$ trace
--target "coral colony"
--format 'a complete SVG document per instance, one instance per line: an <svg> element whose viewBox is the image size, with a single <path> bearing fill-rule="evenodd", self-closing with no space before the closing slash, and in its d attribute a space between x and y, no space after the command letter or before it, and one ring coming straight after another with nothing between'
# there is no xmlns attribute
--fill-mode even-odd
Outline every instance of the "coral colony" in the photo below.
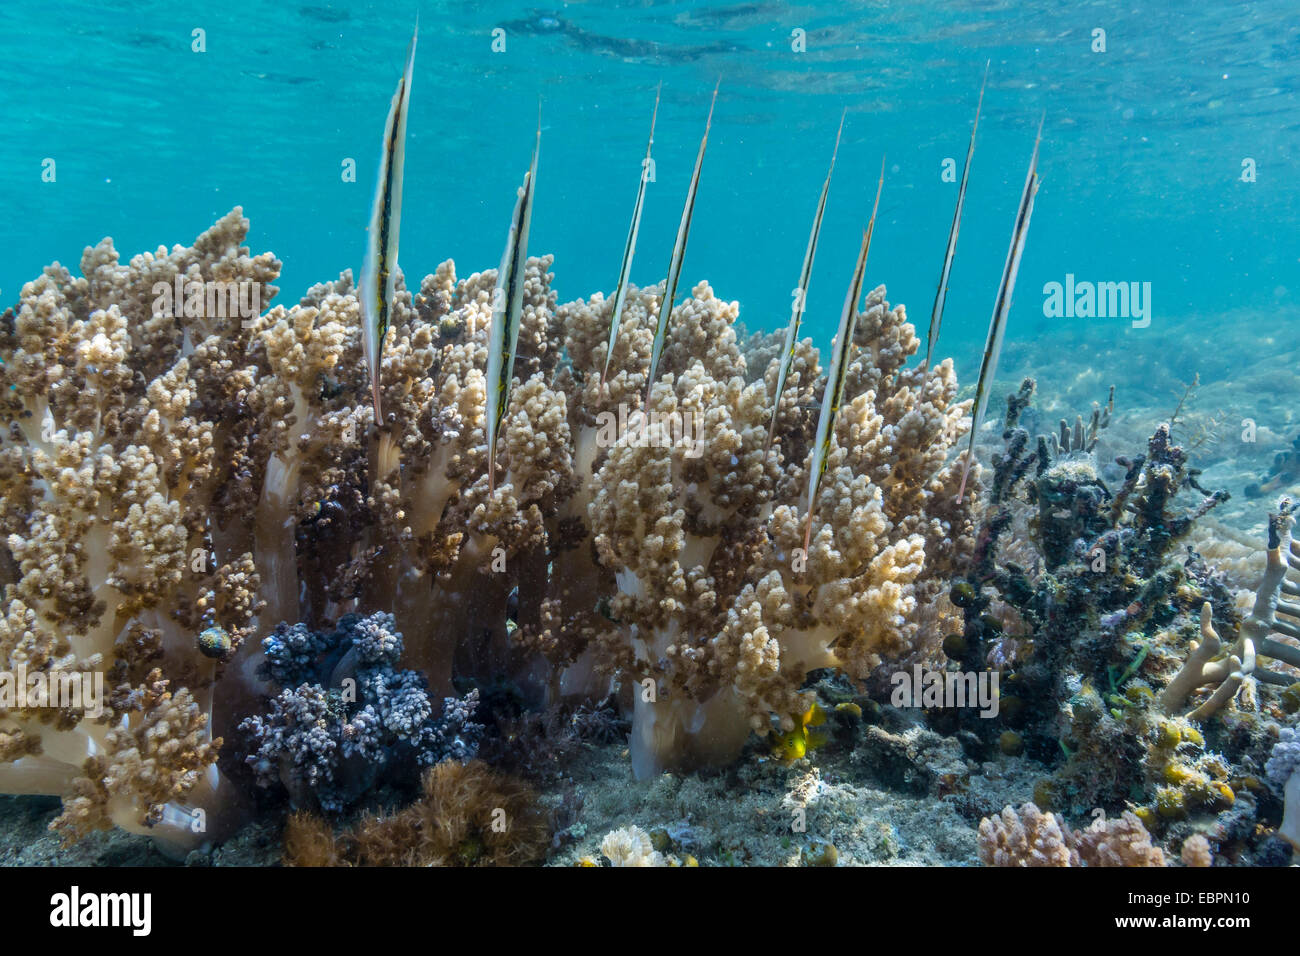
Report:
<svg viewBox="0 0 1300 956"><path fill-rule="evenodd" d="M1164 424L1116 467L1095 454L1115 401L1042 436L1031 432L1033 381L1009 397L1001 428L976 429L988 403L1038 182L1035 140L973 400L960 401L952 361L932 363L976 137L972 134L925 350L904 311L864 278L876 211L867 221L833 344L797 337L840 136L818 201L789 328L767 336L738 333L738 308L702 282L675 298L714 109L711 104L664 283L639 288L628 281L645 195L644 172L613 293L558 304L550 257L528 254L542 128L517 198L499 268L462 276L448 260L420 279L398 266L404 144L416 49L414 36L385 127L369 244L358 287L349 272L273 308L281 262L244 246L250 223L236 207L193 243L122 261L109 238L83 252L79 276L54 263L0 317L1 652L7 672L28 677L0 699L0 791L63 796L53 827L69 842L111 825L151 836L171 853L228 837L257 814L280 813L287 861L299 863L526 863L546 858L554 829L519 770L564 732L623 744L636 779L755 761L799 761L834 732L863 735L885 708L924 708L923 722L973 759L1034 760L1043 769L1031 801L990 814L979 826L979 859L990 865L1139 865L1280 860L1300 841L1300 648L1300 557L1286 500L1272 516L1265 574L1249 607L1194 547L1199 521L1227 495L1207 490ZM614 866L694 862L687 834L647 833L630 821L593 846ZM799 850L810 865L836 862L833 844ZM507 838L483 816L505 806L515 824ZM549 732L507 734L532 712Z"/></svg>

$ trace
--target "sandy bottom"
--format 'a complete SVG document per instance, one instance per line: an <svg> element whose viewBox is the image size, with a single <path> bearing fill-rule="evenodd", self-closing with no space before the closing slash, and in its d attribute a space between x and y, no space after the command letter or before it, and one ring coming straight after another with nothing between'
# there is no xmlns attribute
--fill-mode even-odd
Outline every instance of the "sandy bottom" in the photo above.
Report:
<svg viewBox="0 0 1300 956"><path fill-rule="evenodd" d="M1199 482L1209 490L1226 489L1233 497L1212 513L1224 526L1262 538L1266 531L1267 514L1282 493L1300 498L1300 467L1284 478L1276 490L1251 499L1244 490L1269 474L1278 453L1290 450L1300 431L1300 314L1246 313L1171 319L1140 329L1100 321L1090 325L1065 321L1044 338L1015 340L1010 329L988 411L988 442L1000 431L1005 398L1027 374L1037 380L1035 433L1057 431L1062 417L1072 425L1079 414L1087 421L1094 402L1105 405L1110 385L1116 386L1115 417L1097 447L1100 462L1142 453L1154 428L1177 414L1172 437L1189 452L1192 466L1204 470ZM963 375L963 398L974 392L975 378ZM1198 379L1200 384L1188 393L1187 386Z"/></svg>

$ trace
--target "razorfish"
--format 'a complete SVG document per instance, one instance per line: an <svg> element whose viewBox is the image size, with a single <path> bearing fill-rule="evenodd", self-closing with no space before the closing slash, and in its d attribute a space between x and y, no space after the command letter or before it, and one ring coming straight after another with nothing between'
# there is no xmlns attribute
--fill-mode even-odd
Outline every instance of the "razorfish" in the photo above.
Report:
<svg viewBox="0 0 1300 956"><path fill-rule="evenodd" d="M831 361L810 461L807 512L807 525L804 542L804 555L808 554L819 485L828 463L834 431L834 422L841 403L850 360L852 343L867 260L883 185L884 158L871 217L864 233L851 283L845 299L838 330L834 341Z"/></svg>
<svg viewBox="0 0 1300 956"><path fill-rule="evenodd" d="M782 396L798 339L798 333L806 304L806 297L822 222L846 113L846 109L842 114L828 173L821 191L810 236L802 266L798 285L794 291L794 302L783 348L773 403L772 418L764 448L765 455L773 443Z"/></svg>
<svg viewBox="0 0 1300 956"><path fill-rule="evenodd" d="M360 298L363 328L363 349L370 377L376 426L383 425L380 391L380 361L390 321L395 288L400 228L404 164L404 152L413 65L418 35L418 21L409 45L403 74L394 93L386 122L377 183L368 232L368 244L360 282Z"/></svg>
<svg viewBox="0 0 1300 956"><path fill-rule="evenodd" d="M957 503L962 503L971 464L974 458L976 440L989 395L1001 350L1015 282L1026 239L1035 196L1039 183L1037 164L1043 123L1041 119L1025 184L1021 197L1008 253L998 291L987 339L977 386L970 441L963 467Z"/></svg>
<svg viewBox="0 0 1300 956"><path fill-rule="evenodd" d="M704 134L700 144L669 267L655 333L647 376L646 403L648 409L651 391L656 380L658 366L662 353L684 256L695 204L701 170L720 82L720 77L714 90Z"/></svg>
<svg viewBox="0 0 1300 956"><path fill-rule="evenodd" d="M506 245L499 268L493 299L493 312L490 330L490 344L486 376L487 402L487 467L489 494L495 490L496 449L502 423L508 408L523 305L528 235L530 225L540 142L541 128L540 111L534 151L530 167L518 192Z"/></svg>
<svg viewBox="0 0 1300 956"><path fill-rule="evenodd" d="M643 209L646 186L649 179L652 161L651 157L661 89L661 84L656 95L649 138L641 172L640 181L615 293L608 340L607 352L601 379L602 389L605 384L620 326L622 314L628 292L630 272Z"/></svg>
<svg viewBox="0 0 1300 956"><path fill-rule="evenodd" d="M981 86L973 125L963 168L954 215L948 238L945 256L927 335L925 366L927 374L931 368L934 350L939 336L951 269L955 253L967 186L989 66L987 61L984 76Z"/></svg>

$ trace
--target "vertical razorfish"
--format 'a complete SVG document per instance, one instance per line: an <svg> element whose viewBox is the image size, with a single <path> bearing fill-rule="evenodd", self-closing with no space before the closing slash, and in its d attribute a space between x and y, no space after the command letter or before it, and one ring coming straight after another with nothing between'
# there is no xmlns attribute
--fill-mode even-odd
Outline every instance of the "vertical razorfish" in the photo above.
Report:
<svg viewBox="0 0 1300 956"><path fill-rule="evenodd" d="M661 90L661 84L656 94L651 127L645 156L642 163L642 170L631 223L625 246L618 283L615 293L606 358L600 384L604 386L621 323L621 317L627 295L630 272L643 208L646 185L650 177L651 157Z"/></svg>
<svg viewBox="0 0 1300 956"><path fill-rule="evenodd" d="M671 258L656 328L647 376L646 403L648 408L651 391L657 375L657 369L664 345L668 323L670 318L689 233L703 160L720 82L720 77L714 90L704 134L699 148Z"/></svg>
<svg viewBox="0 0 1300 956"><path fill-rule="evenodd" d="M792 314L787 331L781 358L772 410L772 418L764 450L766 454L773 442L783 391L792 361L802 317L806 304L806 297L822 222L846 113L846 108L842 114L828 173L821 192L799 279L799 283L795 291Z"/></svg>
<svg viewBox="0 0 1300 956"><path fill-rule="evenodd" d="M401 215L404 163L404 149L413 66L418 34L418 21L409 45L403 74L392 100L385 127L377 187L372 209L366 256L361 273L360 292L363 326L363 348L370 377L376 426L382 425L380 390L380 359L389 324L395 287Z"/></svg>
<svg viewBox="0 0 1300 956"><path fill-rule="evenodd" d="M986 408L1004 337L1005 327L1017 274L1026 239L1035 196L1038 186L1037 164L1043 124L1041 120L1021 198L1009 249L997 295L977 385L976 399L971 428L971 437L963 468L957 503L962 503L981 421Z"/></svg>
<svg viewBox="0 0 1300 956"><path fill-rule="evenodd" d="M834 423L843 395L844 386L850 361L851 349L867 259L883 185L884 157L871 217L864 233L852 280L844 304L838 330L833 345L832 357L810 460L806 531L804 542L804 555L808 555L819 484L827 465L834 433Z"/></svg>
<svg viewBox="0 0 1300 956"><path fill-rule="evenodd" d="M935 346L939 335L950 273L955 253L967 186L989 66L987 61L963 169L955 210L949 233L945 257L928 330L925 364L926 372L930 370Z"/></svg>
<svg viewBox="0 0 1300 956"><path fill-rule="evenodd" d="M508 408L522 310L527 256L527 246L540 145L541 124L539 116L534 152L529 170L519 191L505 248L499 269L493 299L493 312L490 330L490 344L486 377L487 401L487 467L489 494L495 490L496 449L501 426Z"/></svg>

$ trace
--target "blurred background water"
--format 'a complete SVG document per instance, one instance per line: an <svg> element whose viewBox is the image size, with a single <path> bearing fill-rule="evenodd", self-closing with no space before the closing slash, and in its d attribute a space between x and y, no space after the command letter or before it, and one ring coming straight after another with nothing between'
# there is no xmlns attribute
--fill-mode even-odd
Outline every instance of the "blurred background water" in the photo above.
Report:
<svg viewBox="0 0 1300 956"><path fill-rule="evenodd" d="M328 0L100 3L5 0L0 6L0 208L0 304L13 304L20 286L56 258L75 269L83 247L111 234L123 256L191 239L237 203L252 220L250 246L283 259L282 301L361 262L383 124L417 10L421 21L408 139L401 265L419 276L453 256L462 276L497 264L532 141L539 95L544 125L531 253L553 252L560 301L613 289L657 83L664 83L651 186L632 281L647 285L663 278L714 81L722 85L679 295L706 277L720 296L737 299L750 329L783 327L841 109L848 117L805 317L805 332L830 342L884 153L887 177L866 281L888 283L891 301L906 301L923 337L958 187L940 177L945 157L962 163L984 63L991 68L940 350L957 358L964 382L972 385L1039 117L1046 113L1039 193L1007 339L1050 349L1059 326L1109 342L1125 332L1126 319L1044 319L1042 284L1065 279L1152 282L1153 329L1182 324L1221 337L1226 316L1286 314L1300 295L1296 216L1300 194L1300 20L1293 0L1175 6L1164 0L930 0L801 4L668 2L531 4ZM57 182L40 180L46 157L57 162ZM357 160L357 182L340 177L345 158ZM206 31L206 53L190 50L195 28ZM492 52L492 30L505 29L506 52ZM806 31L806 53L791 51L795 29ZM1257 181L1240 181L1246 158L1255 161ZM1092 52L1096 28L1105 29L1106 52Z"/></svg>

